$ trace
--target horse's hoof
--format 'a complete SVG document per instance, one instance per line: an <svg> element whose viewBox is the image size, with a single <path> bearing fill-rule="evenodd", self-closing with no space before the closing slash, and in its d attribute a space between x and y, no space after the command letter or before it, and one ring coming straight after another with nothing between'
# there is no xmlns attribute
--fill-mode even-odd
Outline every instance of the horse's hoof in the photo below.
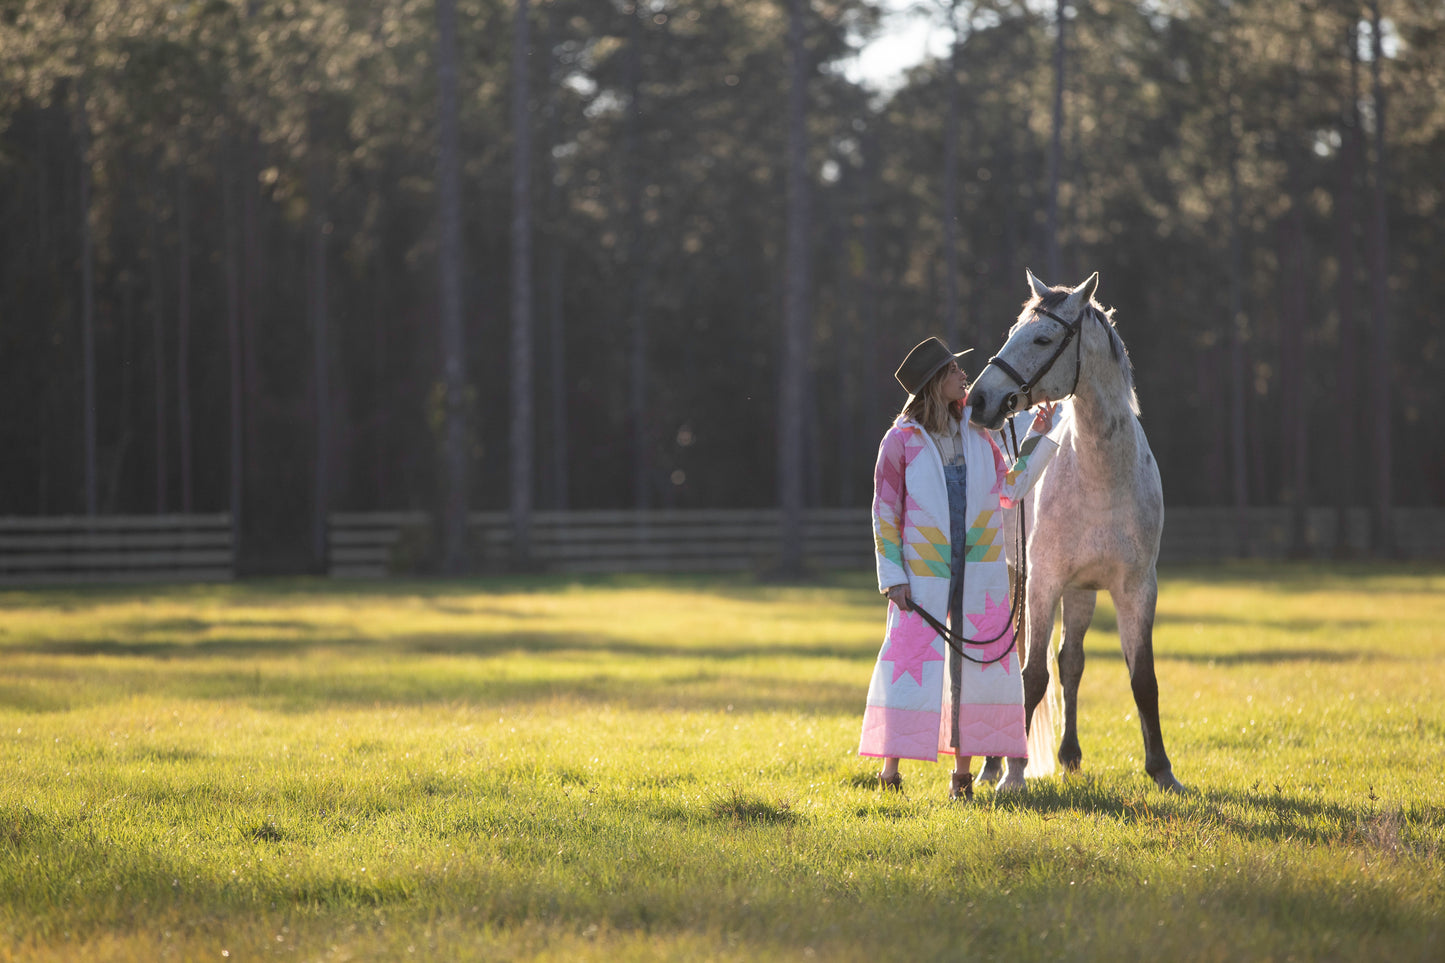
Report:
<svg viewBox="0 0 1445 963"><path fill-rule="evenodd" d="M1003 774L1003 767L1001 757L987 757L984 767L976 777L975 784L984 784L995 785Z"/></svg>
<svg viewBox="0 0 1445 963"><path fill-rule="evenodd" d="M1173 776L1172 770L1165 770L1162 772L1154 775L1153 777L1158 787L1163 791L1181 795L1186 793L1185 787Z"/></svg>
<svg viewBox="0 0 1445 963"><path fill-rule="evenodd" d="M1025 780L1021 774L1008 773L996 786L995 789L996 793L1003 794L1015 793L1024 791L1026 787Z"/></svg>

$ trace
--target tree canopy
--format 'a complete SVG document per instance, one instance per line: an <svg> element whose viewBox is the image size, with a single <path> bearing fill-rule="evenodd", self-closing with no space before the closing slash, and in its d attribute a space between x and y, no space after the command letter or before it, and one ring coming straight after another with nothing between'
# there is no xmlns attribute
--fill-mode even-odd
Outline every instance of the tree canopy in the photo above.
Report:
<svg viewBox="0 0 1445 963"><path fill-rule="evenodd" d="M1097 269L1135 366L1144 415L1171 504L1231 504L1236 469L1250 504L1367 502L1371 431L1390 425L1393 502L1439 505L1445 497L1445 437L1427 421L1445 399L1445 334L1433 309L1445 296L1440 158L1445 157L1445 17L1427 0L1382 2L1381 97L1374 95L1371 11L1343 0L1282 4L1253 0L1085 1L1066 6L1057 224L1047 224L1056 11L1021 2L934 3L917 15L957 21L956 55L923 61L886 94L849 79L849 59L879 28L880 10L867 0L811 0L806 11L807 370L783 371L789 69L787 0L531 0L527 49L536 507L744 507L776 504L781 385L796 378L801 390L806 503L864 505L878 438L902 399L891 369L921 337L957 329L982 359L1001 343L1025 296L1024 267L1042 271L1052 239L1069 284ZM9 0L0 3L0 405L8 470L0 481L0 514L69 513L86 509L85 388L87 351L95 372L94 481L100 512L230 508L232 461L241 457L251 514L280 530L318 504L348 510L436 507L441 496L444 410L439 297L437 16L423 0ZM514 157L512 2L456 0L470 507L508 505ZM1376 184L1385 203L1382 234L1370 221ZM93 344L86 348L81 309L93 297ZM322 493L312 487L323 447L331 462ZM1243 379L1231 378L1231 339L1241 345ZM1378 337L1388 338L1383 372L1370 359ZM1244 405L1243 439L1229 416L1233 399ZM1370 265L1374 250L1388 253L1382 280ZM955 182L943 183L950 130ZM943 316L952 289L961 316Z"/></svg>

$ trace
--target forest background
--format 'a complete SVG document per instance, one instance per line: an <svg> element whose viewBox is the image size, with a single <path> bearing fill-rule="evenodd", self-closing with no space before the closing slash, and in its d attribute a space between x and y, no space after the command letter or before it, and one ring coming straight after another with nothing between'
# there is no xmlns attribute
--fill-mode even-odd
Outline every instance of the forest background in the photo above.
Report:
<svg viewBox="0 0 1445 963"><path fill-rule="evenodd" d="M857 52L879 31L884 11L858 0L0 0L0 485L0 515L232 511L251 570L318 568L316 531L330 511L423 508L452 521L469 509L510 509L519 533L535 508L783 507L867 505L877 440L903 399L890 374L909 346L935 332L986 360L1018 313L1027 266L1051 283L1075 283L1096 269L1135 365L1144 418L1171 505L1371 506L1377 550L1389 553L1391 505L1445 505L1445 434L1430 422L1445 390L1439 305L1445 302L1445 14L1434 0L975 2L940 0L917 9L953 40L882 91L856 76ZM465 569L466 544L454 542L436 564Z"/></svg>

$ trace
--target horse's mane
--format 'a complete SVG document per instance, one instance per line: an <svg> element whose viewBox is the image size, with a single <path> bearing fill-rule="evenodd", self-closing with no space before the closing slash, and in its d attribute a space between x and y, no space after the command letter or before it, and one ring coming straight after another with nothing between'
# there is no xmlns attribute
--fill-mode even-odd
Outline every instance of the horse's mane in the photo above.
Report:
<svg viewBox="0 0 1445 963"><path fill-rule="evenodd" d="M1098 319L1109 337L1111 353L1118 366L1128 398L1128 406L1136 416L1141 413L1135 386L1132 363L1122 339L1116 330L1113 319L1114 308L1106 309L1092 298L1086 309ZM1026 301L1020 314L1021 320L1037 308L1053 311L1062 305L1072 293L1072 289L1066 286L1054 286L1044 297L1035 296ZM1013 328L1024 322L1020 320Z"/></svg>

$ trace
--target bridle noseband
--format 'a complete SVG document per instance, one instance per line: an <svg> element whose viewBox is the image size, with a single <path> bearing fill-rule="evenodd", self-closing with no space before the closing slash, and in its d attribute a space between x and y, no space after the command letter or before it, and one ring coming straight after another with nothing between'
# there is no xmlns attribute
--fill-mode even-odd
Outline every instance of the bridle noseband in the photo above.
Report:
<svg viewBox="0 0 1445 963"><path fill-rule="evenodd" d="M984 367L994 366L1016 383L1026 402L1025 407L1033 407L1032 391L1076 338L1076 369L1073 383L1069 392L1063 398L1071 397L1077 389L1081 368L1081 356L1082 342L1081 331L1084 320L1092 314L1093 308L1087 303L1073 322L1068 322L1044 307L1035 307L1035 314L1042 315L1062 325L1066 331L1064 337L1053 353L1031 378L1026 379L1010 364L998 356L991 357ZM1018 405L1016 393L1008 400L1009 411L1017 410Z"/></svg>

